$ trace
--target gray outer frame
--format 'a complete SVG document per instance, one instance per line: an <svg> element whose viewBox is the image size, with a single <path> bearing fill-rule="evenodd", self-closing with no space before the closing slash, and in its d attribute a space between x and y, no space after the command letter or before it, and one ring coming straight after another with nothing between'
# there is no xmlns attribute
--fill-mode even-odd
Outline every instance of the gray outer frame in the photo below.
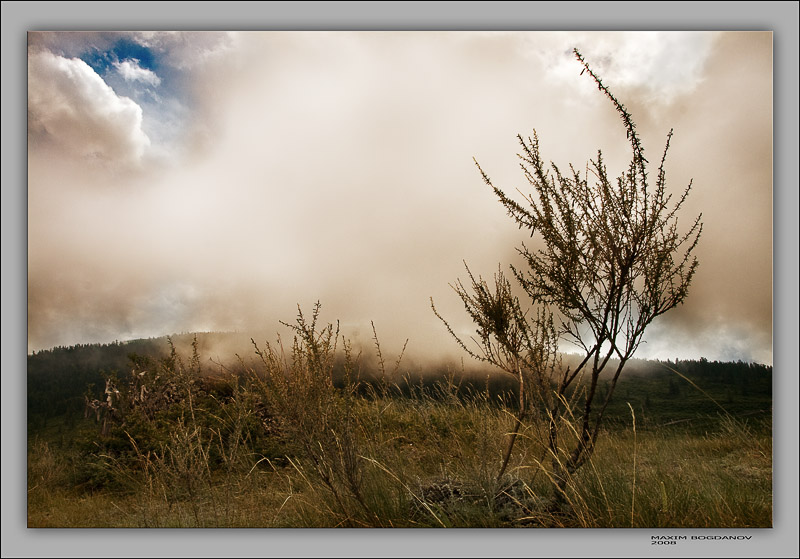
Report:
<svg viewBox="0 0 800 559"><path fill-rule="evenodd" d="M402 557L415 555L449 557L516 556L604 557L685 556L732 557L798 557L797 407L798 373L796 354L798 334L798 177L796 163L798 144L798 4L794 2L458 2L206 2L189 4L176 2L2 2L2 320L2 557L171 556L175 557L252 556ZM773 263L773 315L774 379L774 528L758 530L553 530L204 530L59 530L26 528L25 392L27 244L26 105L27 90L26 33L30 30L97 30L209 29L261 30L274 29L376 29L637 30L757 30L774 32L774 109ZM683 542L668 549L650 547L651 536L668 534L753 535L747 543Z"/></svg>

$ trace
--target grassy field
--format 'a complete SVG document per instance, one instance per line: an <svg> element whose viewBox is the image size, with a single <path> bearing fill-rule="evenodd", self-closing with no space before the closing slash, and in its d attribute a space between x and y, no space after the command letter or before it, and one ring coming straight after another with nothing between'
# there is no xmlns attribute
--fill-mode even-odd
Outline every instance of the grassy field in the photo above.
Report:
<svg viewBox="0 0 800 559"><path fill-rule="evenodd" d="M727 377L723 367L713 374L640 374L634 369L617 387L614 407L591 460L569 479L563 504L554 508L551 459L544 451L545 421L526 420L504 477L497 479L507 434L514 424L512 397L503 398L488 386L458 384L457 374L401 383L331 383L329 373L342 363L332 363L324 376L312 367L294 367L288 376L231 374L208 377L194 358L185 362L174 358L140 363L128 380L118 379L117 415L67 415L29 423L28 466L28 527L704 527L729 528L772 526L771 376Z"/></svg>

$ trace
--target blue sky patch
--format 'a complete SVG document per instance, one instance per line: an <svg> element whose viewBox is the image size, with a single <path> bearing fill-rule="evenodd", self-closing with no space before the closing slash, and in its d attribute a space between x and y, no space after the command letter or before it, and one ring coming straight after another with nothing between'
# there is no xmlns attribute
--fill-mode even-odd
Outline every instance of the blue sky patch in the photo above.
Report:
<svg viewBox="0 0 800 559"><path fill-rule="evenodd" d="M119 96L128 97L137 103L143 110L142 128L155 145L168 146L180 138L189 114L185 99L182 93L181 80L175 80L176 68L162 63L160 51L142 45L127 36L120 36L111 44L110 48L103 48L88 43L79 57L90 66ZM130 61L136 67L154 73L154 78L132 78L124 75L119 66L126 61Z"/></svg>
<svg viewBox="0 0 800 559"><path fill-rule="evenodd" d="M157 58L153 52L148 48L126 38L121 38L114 45L112 49L105 51L93 49L83 54L80 58L92 67L99 75L103 76L108 72L113 72L113 63L122 61L128 59L135 59L139 61L139 66L157 73L159 66Z"/></svg>

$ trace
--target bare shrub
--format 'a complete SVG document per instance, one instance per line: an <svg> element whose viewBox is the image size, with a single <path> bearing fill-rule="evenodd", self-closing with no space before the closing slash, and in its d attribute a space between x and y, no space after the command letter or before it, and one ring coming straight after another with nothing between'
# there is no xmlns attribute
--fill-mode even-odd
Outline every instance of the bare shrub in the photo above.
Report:
<svg viewBox="0 0 800 559"><path fill-rule="evenodd" d="M373 520L374 516L365 500L363 493L364 469L359 432L355 410L355 362L350 345L340 336L338 327L330 323L323 327L317 325L321 304L314 305L311 321L307 320L299 308L295 324L282 323L293 331L293 340L288 352L279 336L275 345L267 342L263 350L253 341L256 353L262 366L263 371L253 371L254 384L281 425L300 447L303 455L315 475L331 493L346 525L353 524L355 516L351 501ZM334 384L334 373L339 342L344 354L344 388L339 389Z"/></svg>
<svg viewBox="0 0 800 559"><path fill-rule="evenodd" d="M530 310L524 310L501 271L495 276L493 288L480 278L476 280L468 269L471 284L465 288L459 280L453 287L478 328L473 351L433 308L460 346L479 359L489 362L519 378L520 411L509 441L510 448L527 409L526 395L533 397L546 411L548 430L545 452L550 455L555 505L563 503L567 481L592 456L605 411L624 366L641 344L646 327L655 319L684 301L698 264L693 254L702 232L701 216L693 220L685 233L678 232L678 213L691 190L691 181L674 203L667 189L665 163L673 131L669 132L654 183L649 178L647 160L631 116L575 49L576 58L621 117L632 152L630 164L615 180L609 177L600 150L583 173L571 165L567 173L542 159L537 134L526 139L519 135L521 168L533 191L522 204L507 196L476 163L483 179L515 222L540 240L540 248L530 248L523 243L518 250L528 268L510 267L516 282L529 298ZM575 368L560 368L556 354L559 341L571 344L583 354ZM607 391L599 398L598 381L608 366L611 376ZM509 458L507 452L499 473L504 472Z"/></svg>

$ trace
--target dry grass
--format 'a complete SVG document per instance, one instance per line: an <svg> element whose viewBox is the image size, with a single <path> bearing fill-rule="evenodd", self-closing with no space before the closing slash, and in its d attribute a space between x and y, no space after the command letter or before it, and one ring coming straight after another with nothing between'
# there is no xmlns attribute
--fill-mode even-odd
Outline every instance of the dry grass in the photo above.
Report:
<svg viewBox="0 0 800 559"><path fill-rule="evenodd" d="M255 349L259 359L238 372L210 377L201 369L197 349L186 364L175 353L158 363L141 363L127 382L114 380L110 405L100 433L90 419L63 425L57 438L30 438L28 452L28 522L31 527L384 527L769 527L772 521L772 445L769 421L748 424L728 416L718 418L715 429L701 434L676 427L638 428L635 412L601 433L591 458L562 484L555 477L567 470L558 466L580 435L574 419L558 417L561 448L550 451L547 416L533 414L520 423L510 398L493 400L488 388L460 394L452 372L433 385L405 383L405 392L387 381L398 372L387 375L380 352L380 383L361 383L359 362L333 325L317 326L318 306L309 321L300 312L287 350L280 341ZM508 455L508 435L518 434L512 453ZM344 376L344 383L333 382L337 374Z"/></svg>
<svg viewBox="0 0 800 559"><path fill-rule="evenodd" d="M552 485L535 461L539 457L536 437L520 437L504 487L495 486L492 479L502 459L503 436L514 422L510 415L484 401L450 402L418 397L403 399L358 399L353 413L364 444L360 448L362 509L351 495L345 505L318 476L317 467L302 453L279 464L252 455L249 469L218 470L209 475L188 468L181 470L169 460L151 458L150 468L126 470L122 463L106 462L112 476L126 476L127 483L91 492L70 486L79 456L37 440L29 445L28 520L30 527L312 527L354 526L409 527L715 527L719 528L770 527L772 522L772 465L771 436L767 430L726 419L714 433L698 434L672 429L633 432L631 428L605 432L591 461L567 483L567 510L556 511L546 508ZM176 451L191 452L192 446L177 433ZM181 485L176 472L197 476Z"/></svg>

